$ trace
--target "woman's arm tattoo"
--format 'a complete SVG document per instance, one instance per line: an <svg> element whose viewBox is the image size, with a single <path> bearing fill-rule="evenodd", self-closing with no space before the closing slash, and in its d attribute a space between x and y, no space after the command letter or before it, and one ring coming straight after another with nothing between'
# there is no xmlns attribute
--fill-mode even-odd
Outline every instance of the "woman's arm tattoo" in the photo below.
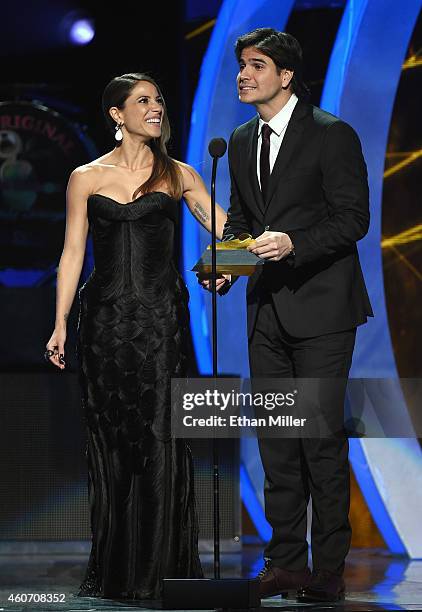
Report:
<svg viewBox="0 0 422 612"><path fill-rule="evenodd" d="M201 205L197 202L194 206L193 210L194 214L201 222L205 223L209 220L209 216L208 214Z"/></svg>

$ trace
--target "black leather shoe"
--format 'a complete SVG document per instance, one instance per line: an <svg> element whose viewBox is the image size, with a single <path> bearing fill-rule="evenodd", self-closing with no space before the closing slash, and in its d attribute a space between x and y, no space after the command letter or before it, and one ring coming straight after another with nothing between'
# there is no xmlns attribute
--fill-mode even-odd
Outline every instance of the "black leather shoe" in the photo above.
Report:
<svg viewBox="0 0 422 612"><path fill-rule="evenodd" d="M342 576L325 570L315 570L313 573L309 584L303 588L297 590L297 600L300 602L332 602L344 599L345 595L345 584Z"/></svg>
<svg viewBox="0 0 422 612"><path fill-rule="evenodd" d="M289 591L296 591L304 587L310 582L311 576L309 568L299 571L291 571L274 566L270 560L266 560L265 565L257 577L260 582L259 592L261 598L271 597L276 595L280 595L284 597L288 596Z"/></svg>

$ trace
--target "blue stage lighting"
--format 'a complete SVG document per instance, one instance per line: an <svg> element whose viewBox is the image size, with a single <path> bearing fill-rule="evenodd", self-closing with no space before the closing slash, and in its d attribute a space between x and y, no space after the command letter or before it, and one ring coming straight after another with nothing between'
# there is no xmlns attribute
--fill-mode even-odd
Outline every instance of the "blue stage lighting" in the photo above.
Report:
<svg viewBox="0 0 422 612"><path fill-rule="evenodd" d="M68 12L62 21L62 34L64 37L65 42L75 45L84 45L88 44L93 40L95 33L94 20L84 12L76 11Z"/></svg>
<svg viewBox="0 0 422 612"><path fill-rule="evenodd" d="M88 19L79 19L73 23L70 30L69 37L72 43L80 45L85 45L92 41L95 35L94 25L92 20Z"/></svg>

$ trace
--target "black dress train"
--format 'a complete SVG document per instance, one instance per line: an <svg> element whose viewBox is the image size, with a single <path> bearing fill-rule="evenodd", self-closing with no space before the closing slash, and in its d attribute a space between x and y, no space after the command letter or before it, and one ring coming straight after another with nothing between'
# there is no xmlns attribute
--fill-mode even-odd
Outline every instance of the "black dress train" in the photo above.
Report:
<svg viewBox="0 0 422 612"><path fill-rule="evenodd" d="M186 376L188 324L188 292L173 262L173 241L178 203L164 192L152 192L139 197L131 203L121 204L106 196L95 194L88 198L88 216L93 241L95 265L94 272L80 291L80 308L78 346L79 369L88 437L87 453L89 480L88 485L91 514L92 548L85 578L78 595L138 599L159 598L162 577L202 577L197 545L198 531L194 499L192 462L189 449L184 440L170 438L170 378Z"/></svg>

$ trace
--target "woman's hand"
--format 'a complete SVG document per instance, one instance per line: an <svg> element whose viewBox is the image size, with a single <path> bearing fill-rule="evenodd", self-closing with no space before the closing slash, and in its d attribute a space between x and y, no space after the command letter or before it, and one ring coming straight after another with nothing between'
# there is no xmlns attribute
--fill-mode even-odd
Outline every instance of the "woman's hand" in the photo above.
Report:
<svg viewBox="0 0 422 612"><path fill-rule="evenodd" d="M212 290L212 282L210 278L211 274L197 273L198 283L205 289L211 292ZM216 281L216 290L217 292L225 286L227 282L231 284L231 274L223 274L217 276Z"/></svg>
<svg viewBox="0 0 422 612"><path fill-rule="evenodd" d="M66 339L66 328L55 328L52 335L50 339L46 345L46 358L54 365L58 367L62 370L66 369L65 368L64 353L64 347Z"/></svg>

